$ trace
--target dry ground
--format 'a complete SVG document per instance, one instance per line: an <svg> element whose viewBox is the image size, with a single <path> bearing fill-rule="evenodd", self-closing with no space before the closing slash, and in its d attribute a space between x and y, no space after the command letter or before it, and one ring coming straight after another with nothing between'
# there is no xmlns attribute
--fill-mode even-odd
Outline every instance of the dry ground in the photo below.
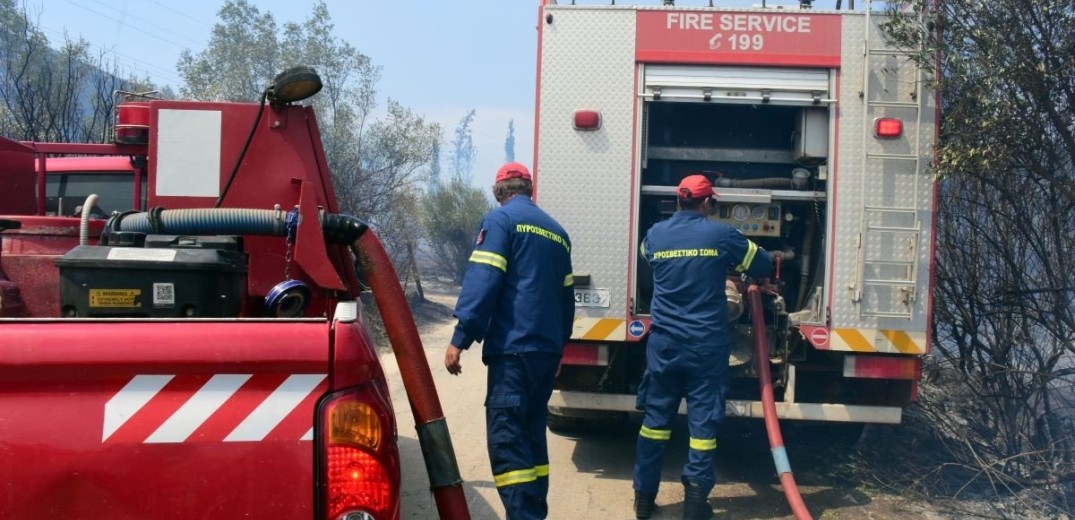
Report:
<svg viewBox="0 0 1075 520"><path fill-rule="evenodd" d="M831 442L831 433L799 425L785 427L784 435L796 480L811 514L818 519L874 519L1055 518L1021 510L1005 501L993 500L982 489L932 489L946 460L912 410L901 426L867 426L860 440L852 446ZM454 324L451 315L455 291L438 285L426 293L429 300L412 305L452 436L472 516L475 520L503 518L504 513L491 482L484 440L484 412L481 406L485 375L477 346L463 356L464 376L450 377L440 363ZM551 488L549 518L631 518L631 471L637 423L601 424L572 434L550 433ZM761 421L730 421L720 442L717 486L709 497L716 519L793 519L775 475ZM403 463L403 519L437 518L414 429L413 417L390 350L385 348L381 357L389 377L396 410ZM686 432L682 425L674 431L666 458L656 520L681 518L682 490L677 479L686 454Z"/></svg>

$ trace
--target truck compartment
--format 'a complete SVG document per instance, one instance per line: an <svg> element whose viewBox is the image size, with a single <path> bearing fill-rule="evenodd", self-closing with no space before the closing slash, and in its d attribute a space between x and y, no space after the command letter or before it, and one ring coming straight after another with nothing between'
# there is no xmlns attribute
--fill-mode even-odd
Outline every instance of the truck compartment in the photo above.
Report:
<svg viewBox="0 0 1075 520"><path fill-rule="evenodd" d="M825 214L829 121L827 108L781 105L707 102L646 101L643 106L641 181L638 223L639 242L653 224L670 217L676 210L675 186L686 174L701 173L713 180L719 203L717 214L711 217L738 229L768 251L782 253L780 278L785 284L783 294L791 313L807 304L808 293L819 281L822 266L812 251L822 251ZM645 262L640 262L635 274L635 314L648 315L652 291L652 274Z"/></svg>

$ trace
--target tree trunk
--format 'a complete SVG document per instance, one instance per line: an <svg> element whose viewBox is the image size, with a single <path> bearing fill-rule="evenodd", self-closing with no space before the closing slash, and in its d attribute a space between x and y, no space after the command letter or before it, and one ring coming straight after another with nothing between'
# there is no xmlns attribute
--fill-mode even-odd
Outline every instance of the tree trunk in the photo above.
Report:
<svg viewBox="0 0 1075 520"><path fill-rule="evenodd" d="M424 302L426 299L424 295L424 290L422 286L420 274L417 264L413 243L409 240L407 243L408 256L410 265L410 271L413 273L416 287L416 293L414 301L419 302Z"/></svg>

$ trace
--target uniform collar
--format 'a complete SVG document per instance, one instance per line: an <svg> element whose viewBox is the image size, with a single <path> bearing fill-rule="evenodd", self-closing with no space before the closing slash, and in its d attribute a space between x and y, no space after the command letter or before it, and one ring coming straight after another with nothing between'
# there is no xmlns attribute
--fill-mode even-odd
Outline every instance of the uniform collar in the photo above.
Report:
<svg viewBox="0 0 1075 520"><path fill-rule="evenodd" d="M672 218L677 219L687 219L704 218L706 217L696 210L679 210L674 213Z"/></svg>
<svg viewBox="0 0 1075 520"><path fill-rule="evenodd" d="M524 194L516 194L506 201L503 206L514 203L517 201L524 201L527 203L533 203L530 197Z"/></svg>

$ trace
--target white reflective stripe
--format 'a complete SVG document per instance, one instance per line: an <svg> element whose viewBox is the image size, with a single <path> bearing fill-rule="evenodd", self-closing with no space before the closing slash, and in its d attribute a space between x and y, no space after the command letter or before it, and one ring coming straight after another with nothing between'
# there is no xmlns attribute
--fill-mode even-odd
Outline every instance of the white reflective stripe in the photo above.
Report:
<svg viewBox="0 0 1075 520"><path fill-rule="evenodd" d="M286 380L229 434L223 441L260 441L302 402L327 375L321 374L297 374L291 376Z"/></svg>
<svg viewBox="0 0 1075 520"><path fill-rule="evenodd" d="M299 439L305 441L309 441L313 440L313 433L314 429L312 427Z"/></svg>
<svg viewBox="0 0 1075 520"><path fill-rule="evenodd" d="M183 442L231 397L251 376L250 374L230 374L226 375L215 375L208 381L166 421L152 434L144 441L147 443L160 443Z"/></svg>
<svg viewBox="0 0 1075 520"><path fill-rule="evenodd" d="M106 440L143 407L173 379L175 375L137 375L130 381L114 396L105 404L102 442Z"/></svg>

